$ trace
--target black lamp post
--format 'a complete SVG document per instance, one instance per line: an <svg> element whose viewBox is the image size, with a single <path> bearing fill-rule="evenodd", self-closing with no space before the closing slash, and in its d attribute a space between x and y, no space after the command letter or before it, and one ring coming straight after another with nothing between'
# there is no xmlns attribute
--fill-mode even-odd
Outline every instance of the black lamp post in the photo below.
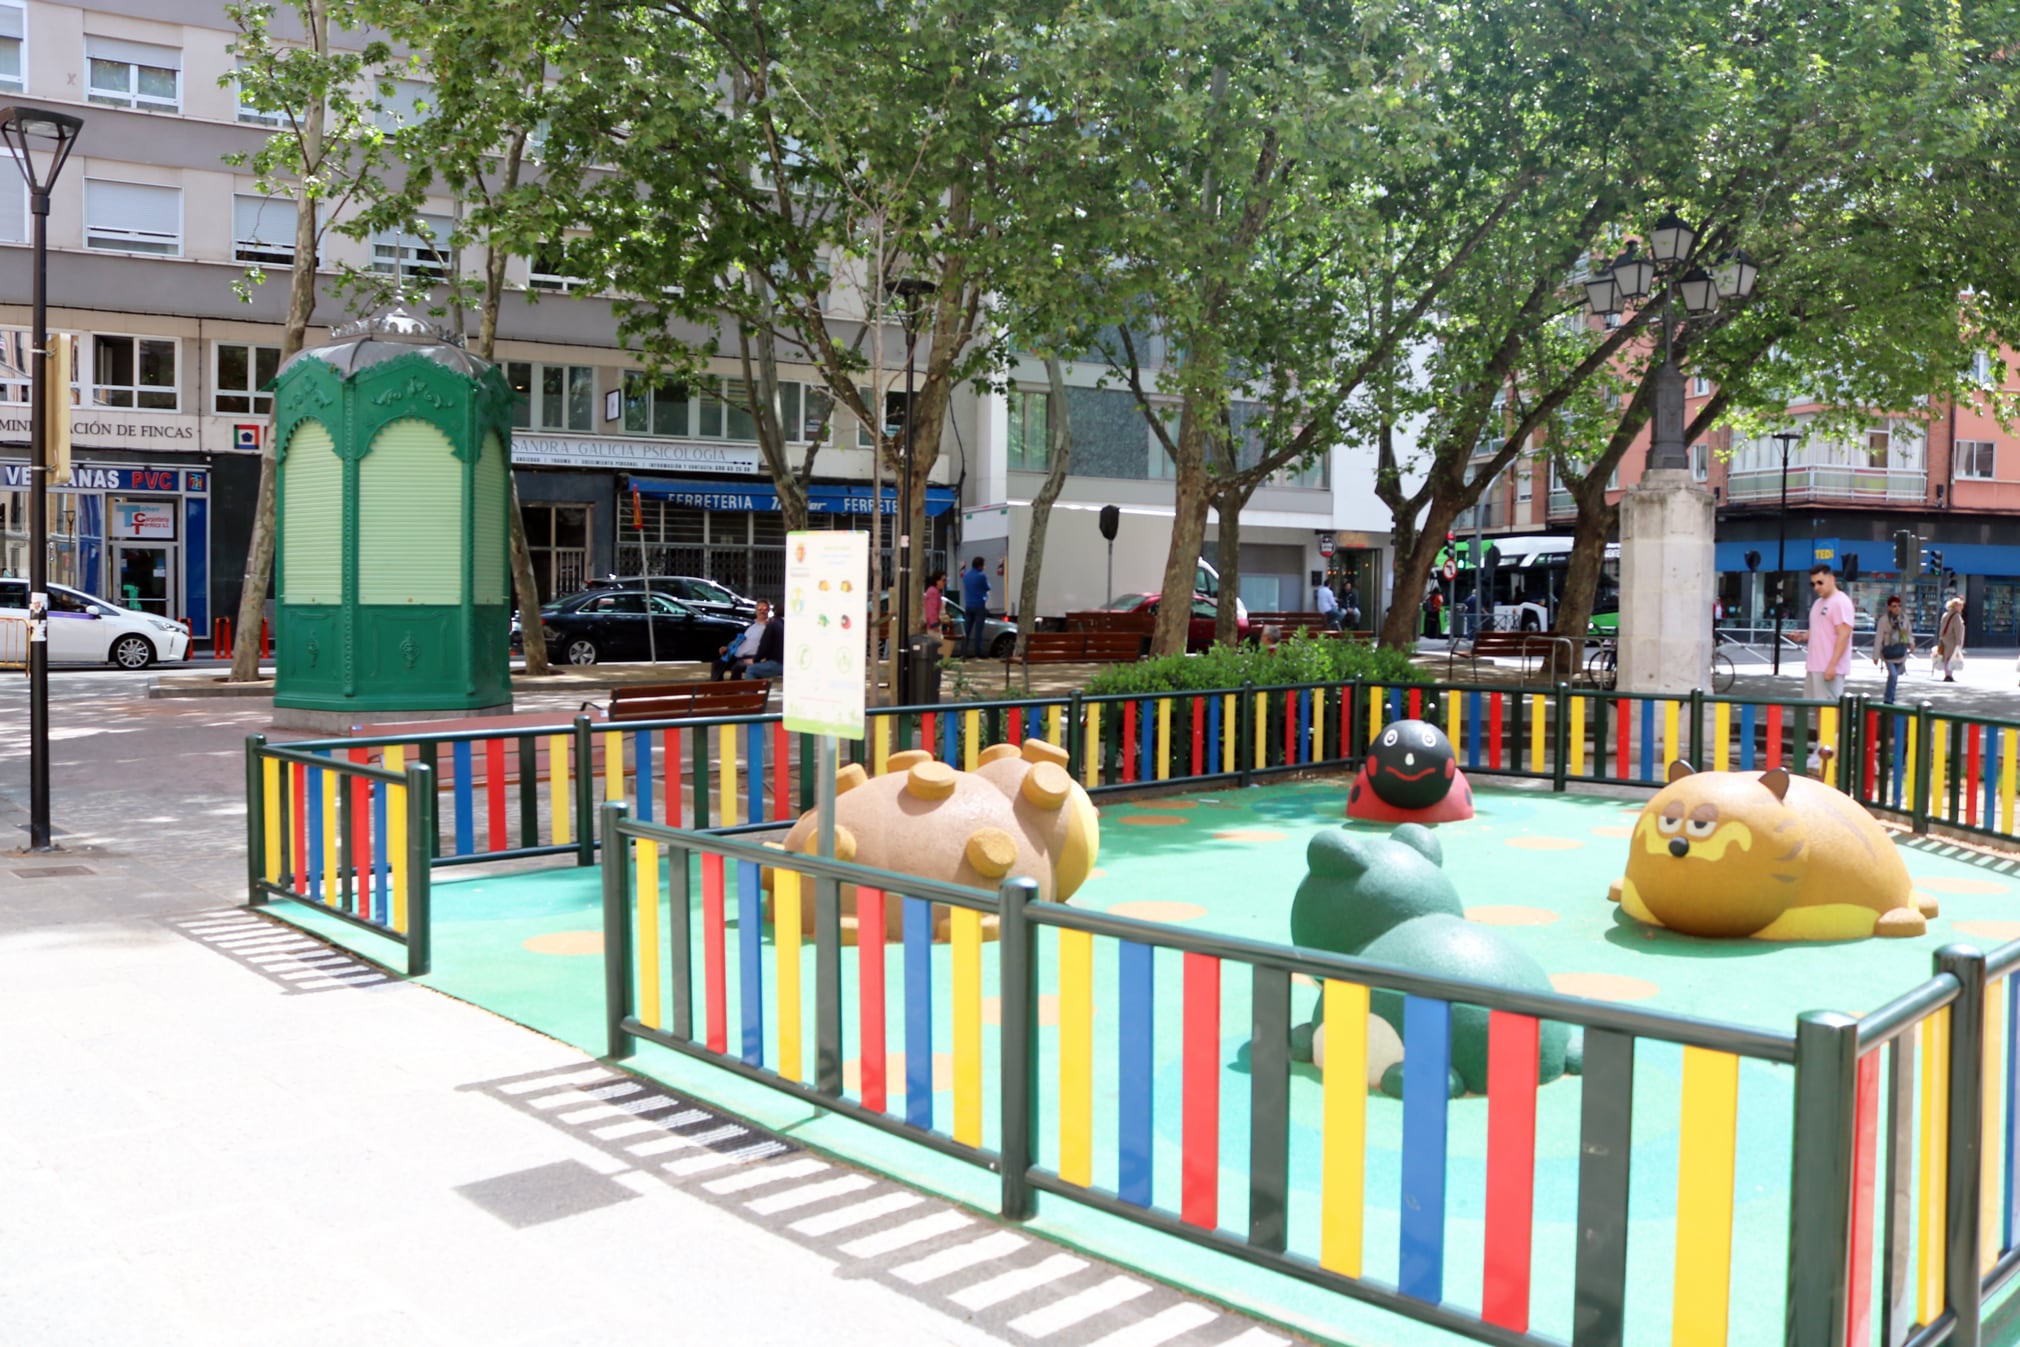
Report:
<svg viewBox="0 0 2020 1347"><path fill-rule="evenodd" d="M47 512L49 420L64 401L64 390L47 390L48 336L46 322L47 223L51 190L82 129L81 117L27 106L0 107L0 142L12 154L26 182L33 221L31 464L28 486L30 535L29 582L29 627L30 851L52 850L47 651Z"/></svg>
<svg viewBox="0 0 2020 1347"><path fill-rule="evenodd" d="M919 326L919 300L937 290L933 283L905 277L889 284L890 293L902 299L906 348L904 433L899 507L901 516L898 551L897 643L894 647L894 697L901 704L910 691L909 585L913 569L913 542L911 534L912 490L914 456L913 408L914 394L914 359ZM969 615L968 621L979 621L979 615Z"/></svg>
<svg viewBox="0 0 2020 1347"><path fill-rule="evenodd" d="M1780 672L1782 628L1787 606L1786 593L1786 519L1788 499L1788 476L1790 445L1803 437L1798 431L1783 431L1772 434L1781 448L1781 471L1776 590L1777 594L1773 673L1778 677Z"/></svg>

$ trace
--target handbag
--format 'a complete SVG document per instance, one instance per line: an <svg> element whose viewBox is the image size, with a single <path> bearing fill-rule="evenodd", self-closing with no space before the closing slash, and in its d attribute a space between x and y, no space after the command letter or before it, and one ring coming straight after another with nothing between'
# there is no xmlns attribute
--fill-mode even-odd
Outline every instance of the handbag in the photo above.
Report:
<svg viewBox="0 0 2020 1347"><path fill-rule="evenodd" d="M1909 648L1906 642L1890 642L1883 646L1881 652L1881 659L1888 662L1898 662L1905 659Z"/></svg>

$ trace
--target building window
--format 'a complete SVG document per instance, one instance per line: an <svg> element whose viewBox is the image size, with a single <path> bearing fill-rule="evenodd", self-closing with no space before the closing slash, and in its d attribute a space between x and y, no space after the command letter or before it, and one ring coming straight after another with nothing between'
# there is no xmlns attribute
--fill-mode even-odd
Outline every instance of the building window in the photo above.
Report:
<svg viewBox="0 0 2020 1347"><path fill-rule="evenodd" d="M263 265L291 266L294 260L297 222L296 206L292 201L270 197L238 195L234 197L234 256L236 260Z"/></svg>
<svg viewBox="0 0 2020 1347"><path fill-rule="evenodd" d="M1961 479L1990 480L1995 477L1995 445L1993 441L1977 440L1958 440L1954 446L1953 459L1956 476Z"/></svg>
<svg viewBox="0 0 2020 1347"><path fill-rule="evenodd" d="M182 196L180 188L92 179L85 179L86 244L88 248L172 256L181 254Z"/></svg>
<svg viewBox="0 0 2020 1347"><path fill-rule="evenodd" d="M391 93L378 95L378 104L374 112L374 122L381 130L390 131L426 120L430 109L431 90L429 85L421 81L395 79L390 81Z"/></svg>
<svg viewBox="0 0 2020 1347"><path fill-rule="evenodd" d="M653 385L645 372L633 370L623 374L623 427L628 434L670 437L685 437L689 435L689 390L683 386Z"/></svg>
<svg viewBox="0 0 2020 1347"><path fill-rule="evenodd" d="M1980 386L1989 387L1994 384L1991 353L1981 350L1973 353L1970 378Z"/></svg>
<svg viewBox="0 0 2020 1347"><path fill-rule="evenodd" d="M27 185L15 157L0 151L0 243L24 243L29 241L30 231Z"/></svg>
<svg viewBox="0 0 2020 1347"><path fill-rule="evenodd" d="M92 338L91 352L92 366L91 403L97 406L172 411L179 409L176 373L177 344L174 339L97 335Z"/></svg>
<svg viewBox="0 0 2020 1347"><path fill-rule="evenodd" d="M286 120L279 109L266 109L259 106L248 96L245 80L244 67L233 81L236 101L236 118L241 123L280 128Z"/></svg>
<svg viewBox="0 0 2020 1347"><path fill-rule="evenodd" d="M592 366L538 364L526 362L508 362L507 378L517 394L513 415L514 428L589 432L594 430L595 372Z"/></svg>
<svg viewBox="0 0 2020 1347"><path fill-rule="evenodd" d="M174 48L87 35L88 102L110 106L155 111L180 111L181 52Z"/></svg>
<svg viewBox="0 0 2020 1347"><path fill-rule="evenodd" d="M12 3L0 3L0 91L22 93L25 89L25 20L23 6Z"/></svg>
<svg viewBox="0 0 2020 1347"><path fill-rule="evenodd" d="M272 410L272 393L261 391L275 376L278 369L280 350L278 346L220 342L215 344L216 362L214 410L217 414L270 415Z"/></svg>
<svg viewBox="0 0 2020 1347"><path fill-rule="evenodd" d="M569 295L587 283L584 278L568 274L564 250L558 245L537 250L529 260L529 289Z"/></svg>
<svg viewBox="0 0 2020 1347"><path fill-rule="evenodd" d="M1708 444L1699 443L1689 447L1692 479L1701 482L1708 480L1708 471L1710 451Z"/></svg>
<svg viewBox="0 0 2020 1347"><path fill-rule="evenodd" d="M1692 378L1692 396L1708 396L1711 390L1709 377L1699 375Z"/></svg>
<svg viewBox="0 0 2020 1347"><path fill-rule="evenodd" d="M374 232L370 237L372 256L370 268L374 273L418 277L433 281L445 280L448 274L447 240L452 236L453 224L449 217L421 214L407 227Z"/></svg>
<svg viewBox="0 0 2020 1347"><path fill-rule="evenodd" d="M1527 503L1533 500L1533 468L1523 467L1516 470L1515 474L1517 503Z"/></svg>
<svg viewBox="0 0 2020 1347"><path fill-rule="evenodd" d="M31 384L26 374L33 365L31 332L25 328L0 328L0 403L26 405L31 401ZM83 371L74 367L68 405L78 405ZM76 337L76 365L81 367L88 359L88 344L84 338Z"/></svg>
<svg viewBox="0 0 2020 1347"><path fill-rule="evenodd" d="M1867 466L1876 469L1884 469L1888 467L1891 436L1885 428L1868 431L1866 438L1866 450Z"/></svg>
<svg viewBox="0 0 2020 1347"><path fill-rule="evenodd" d="M1049 463L1050 393L1012 389L1008 394L1008 469L1014 471L1045 472Z"/></svg>

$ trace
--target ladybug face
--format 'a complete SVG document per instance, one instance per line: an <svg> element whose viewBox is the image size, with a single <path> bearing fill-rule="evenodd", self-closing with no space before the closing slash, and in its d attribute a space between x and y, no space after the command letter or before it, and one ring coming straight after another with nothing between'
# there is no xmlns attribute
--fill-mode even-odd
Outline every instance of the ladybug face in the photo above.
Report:
<svg viewBox="0 0 2020 1347"><path fill-rule="evenodd" d="M1422 809L1438 803L1449 791L1456 769L1454 751L1444 733L1435 726L1419 720L1400 720L1386 725L1369 748L1366 765L1367 778L1378 798L1399 809Z"/></svg>

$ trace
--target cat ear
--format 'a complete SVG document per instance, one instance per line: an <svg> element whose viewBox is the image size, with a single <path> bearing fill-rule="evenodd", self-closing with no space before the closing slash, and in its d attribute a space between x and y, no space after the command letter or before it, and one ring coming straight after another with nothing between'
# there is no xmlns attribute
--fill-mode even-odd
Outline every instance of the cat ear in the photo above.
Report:
<svg viewBox="0 0 2020 1347"><path fill-rule="evenodd" d="M1667 782L1673 783L1684 777L1694 774L1695 770L1689 763L1680 758L1670 762L1667 774Z"/></svg>
<svg viewBox="0 0 2020 1347"><path fill-rule="evenodd" d="M1785 769L1777 767L1763 772L1759 779L1760 783L1779 800L1784 800L1789 786L1789 774Z"/></svg>

